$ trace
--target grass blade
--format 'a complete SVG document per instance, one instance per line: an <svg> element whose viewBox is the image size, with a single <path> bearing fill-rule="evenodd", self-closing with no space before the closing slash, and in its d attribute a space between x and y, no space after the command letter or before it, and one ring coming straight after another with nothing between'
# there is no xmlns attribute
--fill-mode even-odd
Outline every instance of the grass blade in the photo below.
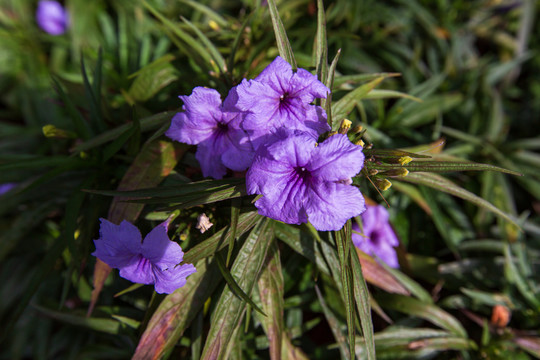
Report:
<svg viewBox="0 0 540 360"><path fill-rule="evenodd" d="M278 11L275 0L268 0L268 6L270 13L271 17L277 45L280 56L288 62L292 67L293 72L295 72L297 68L297 64L293 52Z"/></svg>

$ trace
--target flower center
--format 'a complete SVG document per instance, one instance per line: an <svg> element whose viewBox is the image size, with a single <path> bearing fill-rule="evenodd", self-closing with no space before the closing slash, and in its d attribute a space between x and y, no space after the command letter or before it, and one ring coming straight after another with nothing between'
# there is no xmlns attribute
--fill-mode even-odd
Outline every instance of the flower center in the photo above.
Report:
<svg viewBox="0 0 540 360"><path fill-rule="evenodd" d="M280 109L288 109L290 106L290 94L287 92L286 92L282 94L279 99L279 105Z"/></svg>
<svg viewBox="0 0 540 360"><path fill-rule="evenodd" d="M304 167L297 167L295 168L294 169L295 173L298 179L305 183L310 181L311 177L311 173Z"/></svg>
<svg viewBox="0 0 540 360"><path fill-rule="evenodd" d="M217 124L217 133L220 134L224 134L228 132L228 124L219 122Z"/></svg>

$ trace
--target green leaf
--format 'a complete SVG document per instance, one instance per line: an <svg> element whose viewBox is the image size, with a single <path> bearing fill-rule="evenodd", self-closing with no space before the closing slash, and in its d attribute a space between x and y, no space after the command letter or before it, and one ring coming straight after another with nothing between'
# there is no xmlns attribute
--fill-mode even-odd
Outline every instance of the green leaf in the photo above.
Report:
<svg viewBox="0 0 540 360"><path fill-rule="evenodd" d="M220 279L219 272L216 266L210 264L204 259L195 264L197 272L189 276L185 286L166 296L155 311L150 320L140 339L132 359L137 360L143 360L151 358L158 359L171 352L185 331L190 325L192 321L202 310L205 303L216 287Z"/></svg>
<svg viewBox="0 0 540 360"><path fill-rule="evenodd" d="M336 244L338 252L340 268L340 278L342 286L342 293L341 295L345 305L345 310L347 318L348 339L349 347L349 357L353 358L355 353L354 349L355 323L354 295L353 274L351 268L351 259L350 244L352 243L351 236L351 222L349 219L341 231L335 232Z"/></svg>
<svg viewBox="0 0 540 360"><path fill-rule="evenodd" d="M76 153L89 150L93 148L98 147L117 138L132 128L132 123L127 123L114 129L105 132L74 147L71 151L72 153ZM140 120L140 124L141 132L144 132L155 129L170 121L172 117L177 113L175 112L163 112L141 119Z"/></svg>
<svg viewBox="0 0 540 360"><path fill-rule="evenodd" d="M230 231L231 235L229 241L228 252L227 254L226 265L228 268L230 261L234 248L234 243L236 239L236 234L239 218L241 207L241 201L238 199L233 199L231 202L231 227Z"/></svg>
<svg viewBox="0 0 540 360"><path fill-rule="evenodd" d="M228 27L229 25L228 21L222 17L219 13L213 10L207 6L199 2L194 1L190 0L179 0L179 2L186 4L192 7L196 10L201 12L208 16L212 20L216 22L219 26L224 27Z"/></svg>
<svg viewBox="0 0 540 360"><path fill-rule="evenodd" d="M278 49L280 56L288 62L292 67L293 72L296 71L297 67L296 61L289 41L279 14L276 4L275 0L268 0L268 6L270 13L277 44Z"/></svg>
<svg viewBox="0 0 540 360"><path fill-rule="evenodd" d="M354 292L354 296L358 313L360 318L360 323L362 328L363 336L365 342L366 358L375 360L376 358L373 323L372 324L370 298L370 294L364 278L362 266L359 258L355 252L351 259L351 264L353 277L352 281ZM352 244L352 240L349 235L350 244Z"/></svg>
<svg viewBox="0 0 540 360"><path fill-rule="evenodd" d="M515 225L519 226L514 219L510 215L503 212L487 201L464 189L447 179L436 174L428 173L422 173L420 174L412 173L405 177L400 177L399 180L427 186L463 199L488 210Z"/></svg>
<svg viewBox="0 0 540 360"><path fill-rule="evenodd" d="M444 329L461 338L467 338L467 333L458 320L448 313L444 311L436 305L423 302L414 298L396 294L381 294L375 298L383 308L391 309L424 319Z"/></svg>
<svg viewBox="0 0 540 360"><path fill-rule="evenodd" d="M218 252L215 257L218 267L223 277L227 283L230 289L235 295L243 300L248 304L255 310L264 316L266 316L262 309L257 306L253 301L240 287L232 276L229 270L225 265Z"/></svg>
<svg viewBox="0 0 540 360"><path fill-rule="evenodd" d="M332 62L328 71L328 76L325 80L325 84L331 91L327 96L327 97L323 102L325 110L327 114L327 121L331 128L333 127L332 108L332 104L333 90L335 74L337 66L338 61L341 53L341 49L339 49L336 54Z"/></svg>
<svg viewBox="0 0 540 360"><path fill-rule="evenodd" d="M334 86L330 89L337 89L341 88L345 90L346 89L350 89L351 85L363 82L368 82L376 79L382 77L384 78L400 76L400 73L373 73L369 74L344 75L335 76ZM342 51L340 50L337 52L339 53Z"/></svg>
<svg viewBox="0 0 540 360"><path fill-rule="evenodd" d="M268 316L258 316L259 320L262 324L265 332L268 338L270 350L270 359L275 360L282 359L282 344L288 340L287 332L284 328L283 311L284 313L284 283L282 271L280 254L277 242L273 240L268 251L267 259L258 281L258 292L262 308L264 312Z"/></svg>
<svg viewBox="0 0 540 360"><path fill-rule="evenodd" d="M409 108L405 108L395 116L389 119L387 126L397 126L405 128L412 128L429 123L442 113L443 113L457 106L463 102L463 96L460 94L447 94L443 95L432 96L423 100L422 103L413 102L416 106Z"/></svg>
<svg viewBox="0 0 540 360"><path fill-rule="evenodd" d="M301 237L299 229L287 224L281 223L276 223L275 228L275 232L277 237L295 251L308 259L317 266L318 270L325 274L331 275L330 269L329 269L324 257L319 248L312 238ZM328 246L329 250L330 251L335 253L335 249Z"/></svg>
<svg viewBox="0 0 540 360"><path fill-rule="evenodd" d="M122 324L117 320L102 318L89 318L85 316L72 314L65 312L57 311L34 304L32 306L42 314L48 317L61 322L86 328L91 330L103 332L110 334L119 334Z"/></svg>
<svg viewBox="0 0 540 360"><path fill-rule="evenodd" d="M322 0L317 0L317 6L318 10L317 15L317 29L315 45L315 56L316 72L318 79L322 82L326 82L328 75L328 51L326 31L326 23L324 5Z"/></svg>
<svg viewBox="0 0 540 360"><path fill-rule="evenodd" d="M90 82L87 75L83 57L81 55L81 72L83 77L83 81L85 90L85 96L86 96L89 108L91 123L96 125L99 131L101 132L105 130L106 126L103 120L101 109L101 98L100 89L95 93L96 85L101 82L102 79L94 78L94 84L90 84ZM98 62L96 66L95 75L101 76L101 69L100 69L102 61L101 58L101 52L99 52Z"/></svg>
<svg viewBox="0 0 540 360"><path fill-rule="evenodd" d="M92 134L90 127L79 111L77 110L75 105L70 97L66 94L58 80L52 77L53 86L60 98L63 104L66 108L70 119L73 123L75 128L76 133L84 140L86 140L90 138Z"/></svg>
<svg viewBox="0 0 540 360"><path fill-rule="evenodd" d="M381 171L384 171L393 169L404 168L411 172L432 172L441 173L459 171L493 171L505 173L517 176L522 176L522 174L493 165L462 161L434 161L431 160L427 161L413 161L405 165L393 164L387 164L379 163L381 164L366 163L366 168L374 168Z"/></svg>
<svg viewBox="0 0 540 360"><path fill-rule="evenodd" d="M194 25L188 20L181 16L182 21L184 21L196 34L200 40L205 46L207 50L212 58L213 62L217 65L220 73L225 73L227 70L226 62L219 51L211 41Z"/></svg>
<svg viewBox="0 0 540 360"><path fill-rule="evenodd" d="M244 301L236 296L228 287L225 287L211 316L211 324L201 359L227 359L231 349L233 335L238 329L246 309L246 305ZM249 296L258 278L264 263L268 249L274 236L271 221L266 218L260 221L259 226L249 234L238 254L231 269L231 275L236 278L239 286L245 290L247 295Z"/></svg>
<svg viewBox="0 0 540 360"><path fill-rule="evenodd" d="M145 8L149 11L165 25L165 28L171 32L194 49L205 61L209 65L213 65L212 67L215 72L219 72L215 62L213 62L211 54L198 41L188 34L181 29L181 27L176 24L168 19L150 5L147 1L143 1L142 3Z"/></svg>
<svg viewBox="0 0 540 360"><path fill-rule="evenodd" d="M157 186L162 180L170 174L183 154L187 150L187 146L176 147L173 143L161 140L149 144L142 149L133 162L124 176L118 187L118 191L126 191L153 186ZM126 202L124 198L119 197L115 197L109 211L108 220L114 223L119 223L123 220L134 222L142 211L144 204L135 204Z"/></svg>
<svg viewBox="0 0 540 360"><path fill-rule="evenodd" d="M139 101L145 101L155 96L164 87L178 79L177 70L170 64L174 59L174 55L168 54L152 62L136 72L136 73L132 75L136 77L128 92L129 96L133 99Z"/></svg>
<svg viewBox="0 0 540 360"><path fill-rule="evenodd" d="M398 98L402 98L419 102L422 102L422 99L413 96L408 94L393 90L378 89L374 89L368 94L367 94L365 98L370 100L379 99Z"/></svg>
<svg viewBox="0 0 540 360"><path fill-rule="evenodd" d="M515 284L517 288L523 297L528 301L530 305L537 309L540 309L540 301L537 294L529 285L518 267L516 266L515 259L510 248L509 244L505 244L504 249L505 269L505 273L507 280L511 283Z"/></svg>
<svg viewBox="0 0 540 360"><path fill-rule="evenodd" d="M315 285L315 290L320 304L328 324L332 332L337 344L341 354L342 358L347 359L351 359L350 352L346 345L346 338L341 329L340 323L338 319L334 315L331 311L323 297L317 285Z"/></svg>
<svg viewBox="0 0 540 360"><path fill-rule="evenodd" d="M342 98L338 101L332 104L332 115L334 124L333 129L337 126L339 126L339 124L356 106L363 98L380 83L385 79L381 76L365 84L358 87L352 91L347 94Z"/></svg>

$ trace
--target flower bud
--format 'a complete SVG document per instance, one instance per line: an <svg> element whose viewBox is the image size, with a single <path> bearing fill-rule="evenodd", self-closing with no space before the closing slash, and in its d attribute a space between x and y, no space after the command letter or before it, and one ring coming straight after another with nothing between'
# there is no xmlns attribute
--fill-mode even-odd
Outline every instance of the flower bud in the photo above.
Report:
<svg viewBox="0 0 540 360"><path fill-rule="evenodd" d="M389 189L392 185L392 184L389 180L385 179L375 179L375 184L380 190L385 191Z"/></svg>
<svg viewBox="0 0 540 360"><path fill-rule="evenodd" d="M346 119L342 120L340 127L338 131L338 133L342 134L346 134L349 130L351 127L352 123L350 120Z"/></svg>

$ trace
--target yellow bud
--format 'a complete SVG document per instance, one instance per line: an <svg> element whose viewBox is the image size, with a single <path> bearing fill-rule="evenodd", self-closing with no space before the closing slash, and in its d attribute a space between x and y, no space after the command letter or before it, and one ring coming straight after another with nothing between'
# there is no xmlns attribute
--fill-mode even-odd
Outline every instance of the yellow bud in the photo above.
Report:
<svg viewBox="0 0 540 360"><path fill-rule="evenodd" d="M180 238L181 241L183 241L187 240L188 237L187 234L183 233L184 234L181 234L179 238Z"/></svg>
<svg viewBox="0 0 540 360"><path fill-rule="evenodd" d="M405 165L409 163L414 160L410 157L408 156L404 156L400 158L399 157L399 162L401 165Z"/></svg>
<svg viewBox="0 0 540 360"><path fill-rule="evenodd" d="M350 120L346 119L342 120L340 127L338 131L341 134L346 134L351 127L352 123Z"/></svg>
<svg viewBox="0 0 540 360"><path fill-rule="evenodd" d="M354 144L360 146L364 147L365 146L365 142L361 139L360 139L356 141L355 140Z"/></svg>
<svg viewBox="0 0 540 360"><path fill-rule="evenodd" d="M409 172L406 168L395 168L397 169L392 169L384 172L384 175L387 176L398 177L396 176L403 177L408 176Z"/></svg>
<svg viewBox="0 0 540 360"><path fill-rule="evenodd" d="M389 180L385 179L375 179L375 183L376 185L380 190L385 191L389 189L392 185L392 184Z"/></svg>
<svg viewBox="0 0 540 360"><path fill-rule="evenodd" d="M51 124L42 127L42 131L45 137L50 138L75 138L76 136L73 132L60 129L55 126Z"/></svg>
<svg viewBox="0 0 540 360"><path fill-rule="evenodd" d="M210 20L209 23L209 25L211 29L216 31L220 29L219 25L214 20Z"/></svg>

